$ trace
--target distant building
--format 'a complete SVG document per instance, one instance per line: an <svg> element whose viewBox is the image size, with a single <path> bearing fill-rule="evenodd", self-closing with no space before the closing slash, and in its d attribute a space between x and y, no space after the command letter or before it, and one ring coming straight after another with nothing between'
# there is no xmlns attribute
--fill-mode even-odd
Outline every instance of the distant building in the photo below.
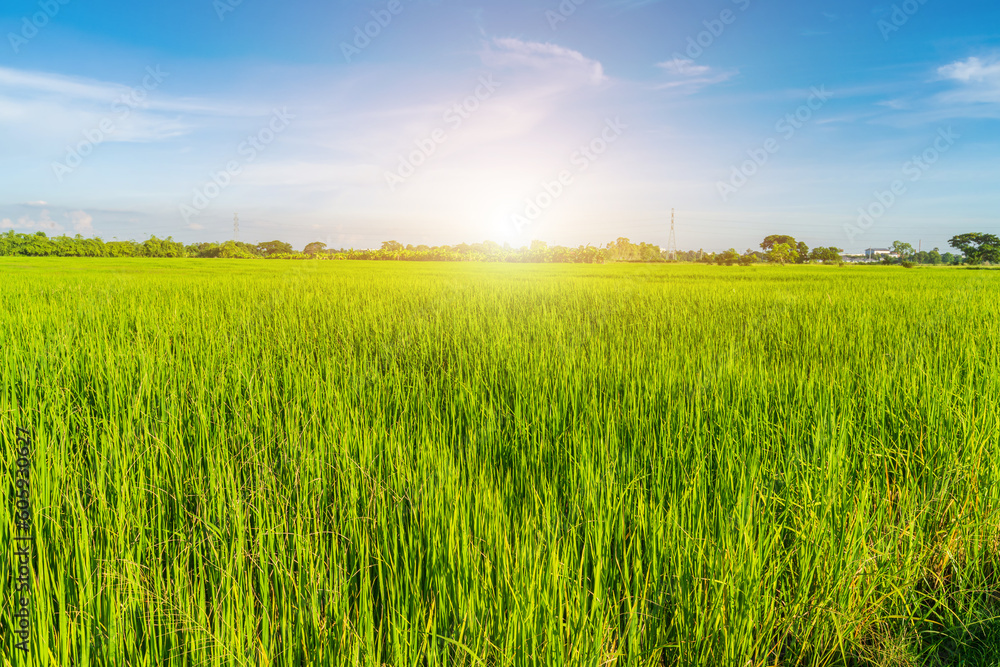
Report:
<svg viewBox="0 0 1000 667"><path fill-rule="evenodd" d="M899 254L894 252L889 248L870 248L865 250L865 258L870 261L874 261L886 258L886 257L899 258Z"/></svg>

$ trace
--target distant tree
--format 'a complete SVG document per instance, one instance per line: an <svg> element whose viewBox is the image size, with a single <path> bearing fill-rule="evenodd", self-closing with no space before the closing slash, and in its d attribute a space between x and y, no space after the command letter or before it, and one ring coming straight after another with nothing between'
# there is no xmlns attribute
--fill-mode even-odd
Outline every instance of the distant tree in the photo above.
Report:
<svg viewBox="0 0 1000 667"><path fill-rule="evenodd" d="M249 255L258 257L262 255L257 245L238 241L235 241L237 247L241 248L243 251Z"/></svg>
<svg viewBox="0 0 1000 667"><path fill-rule="evenodd" d="M503 249L501 245L495 242L491 241L485 241L481 244L482 246L482 251L484 254L491 255L499 254Z"/></svg>
<svg viewBox="0 0 1000 667"><path fill-rule="evenodd" d="M614 261L633 261L639 259L639 248L635 245L626 237L619 237L614 243L610 243L606 245L607 254L607 258Z"/></svg>
<svg viewBox="0 0 1000 667"><path fill-rule="evenodd" d="M54 255L56 251L56 245L43 231L39 231L27 238L25 245L24 243L25 254L32 256L47 256Z"/></svg>
<svg viewBox="0 0 1000 667"><path fill-rule="evenodd" d="M912 256L912 260L919 264L928 264L933 265L941 263L941 258L940 251L936 248L931 251L919 251Z"/></svg>
<svg viewBox="0 0 1000 667"><path fill-rule="evenodd" d="M785 244L790 246L790 248L796 248L797 244L796 240L793 237L785 235L771 235L766 237L760 245L761 249L769 253L777 244Z"/></svg>
<svg viewBox="0 0 1000 667"><path fill-rule="evenodd" d="M964 253L967 263L975 265L983 263L1000 263L1000 238L992 234L980 233L968 233L956 236L949 240L949 245Z"/></svg>
<svg viewBox="0 0 1000 667"><path fill-rule="evenodd" d="M739 264L742 266L748 266L756 263L760 261L760 255L756 252L751 249L747 249L747 250L739 259Z"/></svg>
<svg viewBox="0 0 1000 667"><path fill-rule="evenodd" d="M806 243L799 241L795 246L797 256L794 262L802 264L809 261L809 248Z"/></svg>
<svg viewBox="0 0 1000 667"><path fill-rule="evenodd" d="M217 257L227 259L248 259L255 256L235 241L230 240L218 247Z"/></svg>
<svg viewBox="0 0 1000 667"><path fill-rule="evenodd" d="M574 259L573 261L577 263L594 263L603 264L605 260L605 256L601 249L593 246L588 245L586 246L580 246L573 251Z"/></svg>
<svg viewBox="0 0 1000 667"><path fill-rule="evenodd" d="M264 256L269 256L279 254L290 254L294 252L292 244L277 240L257 244L255 248L257 254Z"/></svg>
<svg viewBox="0 0 1000 667"><path fill-rule="evenodd" d="M637 254L636 260L637 259L642 262L649 263L657 263L663 261L661 250L658 246L648 243L643 242L636 246Z"/></svg>
<svg viewBox="0 0 1000 667"><path fill-rule="evenodd" d="M794 262L798 257L798 252L794 249L792 245L785 243L778 243L773 246L767 254L768 260L771 262L783 265L789 262Z"/></svg>
<svg viewBox="0 0 1000 667"><path fill-rule="evenodd" d="M840 261L843 250L835 247L817 247L812 250L809 256L812 261L820 261L826 263L832 263Z"/></svg>
<svg viewBox="0 0 1000 667"><path fill-rule="evenodd" d="M394 240L382 242L381 250L385 252L390 252L394 253L403 251L405 248L403 244Z"/></svg>
<svg viewBox="0 0 1000 667"><path fill-rule="evenodd" d="M137 257L142 255L141 246L134 240L119 241L115 240L105 244L107 253L109 257Z"/></svg>
<svg viewBox="0 0 1000 667"><path fill-rule="evenodd" d="M326 244L321 242L314 242L305 246L303 253L313 255L321 253L327 248Z"/></svg>
<svg viewBox="0 0 1000 667"><path fill-rule="evenodd" d="M716 262L720 265L731 266L739 262L740 256L734 248L731 248L721 253L716 256Z"/></svg>
<svg viewBox="0 0 1000 667"><path fill-rule="evenodd" d="M556 263L570 263L574 262L574 251L571 249L566 247L556 246L550 251L549 256L550 261Z"/></svg>
<svg viewBox="0 0 1000 667"><path fill-rule="evenodd" d="M152 236L141 244L140 255L146 257L158 257L163 258L182 257L186 254L183 244L173 241L172 236L165 239L159 239L155 236Z"/></svg>
<svg viewBox="0 0 1000 667"><path fill-rule="evenodd" d="M206 242L203 243L191 244L185 247L186 254L190 257L201 258L214 258L219 256L220 248L219 244Z"/></svg>
<svg viewBox="0 0 1000 667"><path fill-rule="evenodd" d="M915 254L915 250L911 244L899 241L894 241L892 245L893 253L898 254L901 261L907 260Z"/></svg>

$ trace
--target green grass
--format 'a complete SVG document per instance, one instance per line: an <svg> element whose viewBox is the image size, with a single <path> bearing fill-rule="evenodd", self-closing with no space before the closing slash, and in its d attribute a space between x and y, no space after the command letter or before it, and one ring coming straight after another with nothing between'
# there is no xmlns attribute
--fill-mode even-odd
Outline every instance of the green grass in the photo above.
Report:
<svg viewBox="0 0 1000 667"><path fill-rule="evenodd" d="M555 266L161 260L2 260L0 264L0 423L7 480L13 479L15 426L35 433L32 489L37 537L31 665L735 665L987 665L997 658L1000 548L1000 276L990 272L860 267ZM0 508L2 622L9 628L13 583L12 506ZM0 665L28 664L5 631Z"/></svg>

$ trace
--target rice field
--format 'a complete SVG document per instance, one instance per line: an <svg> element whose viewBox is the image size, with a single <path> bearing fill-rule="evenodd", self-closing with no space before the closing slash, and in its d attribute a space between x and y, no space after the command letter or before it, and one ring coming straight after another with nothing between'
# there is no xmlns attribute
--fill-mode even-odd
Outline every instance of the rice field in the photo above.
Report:
<svg viewBox="0 0 1000 667"><path fill-rule="evenodd" d="M443 666L608 665L648 666L993 665L1000 656L1000 337L1000 272L884 267L768 267L427 264L165 260L33 260L0 258L0 426L9 499L0 510L3 665L104 666L340 665ZM32 585L29 653L14 649L14 473L17 427L31 430Z"/></svg>

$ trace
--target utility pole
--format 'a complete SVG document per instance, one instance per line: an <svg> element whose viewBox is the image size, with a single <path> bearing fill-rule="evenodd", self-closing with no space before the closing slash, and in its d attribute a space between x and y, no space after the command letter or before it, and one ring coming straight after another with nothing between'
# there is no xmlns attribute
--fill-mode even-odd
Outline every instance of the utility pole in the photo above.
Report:
<svg viewBox="0 0 1000 667"><path fill-rule="evenodd" d="M675 233L675 212L672 208L671 217L671 221L670 234L667 253L668 257L668 261L677 261L677 249Z"/></svg>
<svg viewBox="0 0 1000 667"><path fill-rule="evenodd" d="M234 241L239 241L239 222L238 213L234 213Z"/></svg>

